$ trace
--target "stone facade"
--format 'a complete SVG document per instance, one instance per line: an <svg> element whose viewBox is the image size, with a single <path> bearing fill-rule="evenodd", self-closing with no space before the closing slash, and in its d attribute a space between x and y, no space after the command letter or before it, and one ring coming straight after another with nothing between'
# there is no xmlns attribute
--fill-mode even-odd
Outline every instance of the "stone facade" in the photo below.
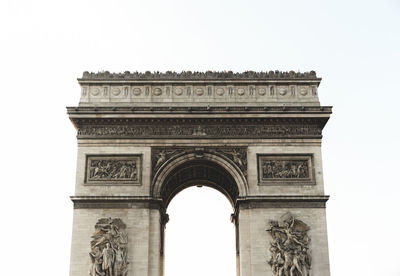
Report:
<svg viewBox="0 0 400 276"><path fill-rule="evenodd" d="M117 275L163 275L163 249L164 229L168 220L167 209L169 201L185 187L198 184L213 187L227 196L234 210L233 221L236 227L238 276L278 275L278 270L300 276L299 267L305 270L305 249L312 260L309 272L313 275L330 276L325 211L325 204L328 198L324 193L321 154L322 131L331 114L331 107L320 107L317 90L320 80L315 73L250 72L240 73L225 72L141 73L85 73L79 81L82 89L79 106L67 108L70 119L77 129L78 153L75 195L71 197L74 203L74 218L70 276L86 275L89 271L96 276L95 268L104 273L111 273L107 267L108 254L126 256L126 272L120 260L110 264ZM300 234L283 224L279 228L283 234L269 235L270 221L281 221L287 214L309 227L307 249L300 246ZM103 237L95 250L92 237L97 221L105 218L122 220L127 238L122 247L127 253L118 248L118 229L104 222L99 234ZM110 250L105 250L107 242L111 244ZM271 250L272 242L279 245ZM276 260L274 266L270 265L271 259Z"/></svg>

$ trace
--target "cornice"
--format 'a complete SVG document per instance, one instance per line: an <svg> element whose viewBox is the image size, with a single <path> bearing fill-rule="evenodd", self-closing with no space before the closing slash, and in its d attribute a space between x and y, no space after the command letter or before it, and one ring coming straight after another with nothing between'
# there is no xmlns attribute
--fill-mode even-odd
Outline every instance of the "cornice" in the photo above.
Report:
<svg viewBox="0 0 400 276"><path fill-rule="evenodd" d="M326 203L329 199L329 195L273 195L271 196L253 196L239 197L236 201L235 208L240 207L245 209L252 208L326 208Z"/></svg>
<svg viewBox="0 0 400 276"><path fill-rule="evenodd" d="M321 78L317 78L315 71L306 72L302 72L288 71L290 72L278 71L259 72L253 71L238 72L226 71L217 71L195 72L188 71L176 72L169 71L165 72L152 72L148 71L144 72L132 72L126 71L122 73L111 73L108 71L99 72L95 73L86 71L78 80L81 84L90 81L208 81L233 81L272 80L280 81L285 80L304 80L320 82Z"/></svg>
<svg viewBox="0 0 400 276"><path fill-rule="evenodd" d="M284 105L280 106L193 106L191 107L179 106L110 106L106 107L102 106L89 106L67 107L67 113L70 115L99 114L176 114L324 114L328 115L332 113L332 106L287 106Z"/></svg>
<svg viewBox="0 0 400 276"><path fill-rule="evenodd" d="M163 200L152 197L146 196L71 196L70 198L74 205L74 209L91 208L131 208L135 207L152 208L159 209Z"/></svg>
<svg viewBox="0 0 400 276"><path fill-rule="evenodd" d="M275 195L271 196L246 196L237 198L235 204L235 209L239 207L244 209L253 208L325 208L327 202L330 197L326 195ZM98 208L102 209L113 208L145 208L158 209L162 208L163 200L162 198L158 198L147 196L70 196L75 209L85 209Z"/></svg>

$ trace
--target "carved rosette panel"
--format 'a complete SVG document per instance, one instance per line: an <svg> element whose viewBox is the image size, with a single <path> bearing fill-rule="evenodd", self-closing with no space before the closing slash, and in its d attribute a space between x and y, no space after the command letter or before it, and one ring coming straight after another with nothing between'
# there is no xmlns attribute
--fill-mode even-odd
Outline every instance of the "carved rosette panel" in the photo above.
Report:
<svg viewBox="0 0 400 276"><path fill-rule="evenodd" d="M210 153L218 155L224 158L229 160L239 167L244 176L247 176L247 147L225 147L221 148L215 147L201 147L197 148L187 147L153 147L152 150L152 167L153 177L162 165L173 158L176 158L184 154L189 153L195 153L198 158L202 158L203 153Z"/></svg>
<svg viewBox="0 0 400 276"><path fill-rule="evenodd" d="M91 262L89 273L90 276L126 276L128 271L128 261L127 257L128 249L128 237L125 224L118 218L100 218L95 226L95 231L90 244L91 250L89 254Z"/></svg>
<svg viewBox="0 0 400 276"><path fill-rule="evenodd" d="M259 185L300 184L308 185L311 184L315 184L313 168L313 160L312 155L258 155L258 171Z"/></svg>
<svg viewBox="0 0 400 276"><path fill-rule="evenodd" d="M302 221L293 217L289 212L282 217L281 221L271 220L269 223L270 228L266 230L272 239L269 249L271 256L267 263L271 266L272 271L275 276L291 275L292 276L305 276L310 275L311 265L310 244L311 240L307 233L310 229L308 225Z"/></svg>
<svg viewBox="0 0 400 276"><path fill-rule="evenodd" d="M85 184L124 184L141 185L141 155L88 155L86 159L86 171Z"/></svg>

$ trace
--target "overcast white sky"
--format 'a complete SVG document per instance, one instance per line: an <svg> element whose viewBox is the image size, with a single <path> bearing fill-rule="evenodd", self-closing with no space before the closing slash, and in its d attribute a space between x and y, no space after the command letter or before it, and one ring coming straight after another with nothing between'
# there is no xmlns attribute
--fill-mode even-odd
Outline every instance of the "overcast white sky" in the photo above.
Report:
<svg viewBox="0 0 400 276"><path fill-rule="evenodd" d="M332 195L327 207L331 270L332 275L400 275L399 255L400 241L399 203L400 137L399 117L400 35L400 5L398 0L363 1L123 1L19 1L4 0L0 3L1 157L1 238L1 275L68 275L72 221L72 204L68 197L74 193L77 148L74 129L67 117L65 107L78 105L80 91L76 79L83 71L168 70L237 70L314 70L323 78L319 91L321 104L334 106L334 112L324 131L323 156L326 193ZM177 260L190 255L197 262L187 265L202 275L234 275L235 266L232 248L217 246L224 236L233 245L233 225L229 223L230 205L217 191L193 188L179 194L172 202L169 211L171 220L167 228L167 250L176 245L177 250L167 251L167 276L196 275L180 269ZM221 263L202 258L207 254L201 248L213 248ZM183 221L192 221L192 229L183 228ZM230 230L218 233L224 227ZM192 235L189 241L184 233Z"/></svg>

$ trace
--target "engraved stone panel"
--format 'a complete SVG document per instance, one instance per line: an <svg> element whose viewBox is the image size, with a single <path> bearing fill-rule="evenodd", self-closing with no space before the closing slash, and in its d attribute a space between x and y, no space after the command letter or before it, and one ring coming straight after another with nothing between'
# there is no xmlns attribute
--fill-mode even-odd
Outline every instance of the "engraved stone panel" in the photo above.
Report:
<svg viewBox="0 0 400 276"><path fill-rule="evenodd" d="M134 87L132 90L133 95L138 96L142 93L142 92L141 88L137 87Z"/></svg>
<svg viewBox="0 0 400 276"><path fill-rule="evenodd" d="M113 96L119 96L121 93L121 89L117 87L113 88L112 88L111 92Z"/></svg>
<svg viewBox="0 0 400 276"><path fill-rule="evenodd" d="M195 91L196 95L201 96L205 93L204 92L203 88L196 88Z"/></svg>
<svg viewBox="0 0 400 276"><path fill-rule="evenodd" d="M309 87L307 86L299 86L298 91L299 89L299 94L303 96L306 96L309 92Z"/></svg>
<svg viewBox="0 0 400 276"><path fill-rule="evenodd" d="M153 95L158 96L160 96L162 93L162 89L159 87L157 87L153 89Z"/></svg>
<svg viewBox="0 0 400 276"><path fill-rule="evenodd" d="M258 94L262 96L264 96L266 93L266 89L263 87L259 87L258 90Z"/></svg>
<svg viewBox="0 0 400 276"><path fill-rule="evenodd" d="M315 184L313 174L312 155L258 155L258 171L259 185L269 185L292 184L302 184L306 185Z"/></svg>
<svg viewBox="0 0 400 276"><path fill-rule="evenodd" d="M86 159L86 171L85 184L105 184L118 185L122 184L141 185L141 156L139 155L88 155Z"/></svg>
<svg viewBox="0 0 400 276"><path fill-rule="evenodd" d="M181 87L175 87L174 90L175 95L179 96L183 94L183 88Z"/></svg>
<svg viewBox="0 0 400 276"><path fill-rule="evenodd" d="M243 88L239 88L237 89L237 93L239 96L243 96L245 93L245 89Z"/></svg>
<svg viewBox="0 0 400 276"><path fill-rule="evenodd" d="M288 87L286 86L278 86L278 94L282 96L285 96L288 92Z"/></svg>
<svg viewBox="0 0 400 276"><path fill-rule="evenodd" d="M216 94L220 96L222 96L223 95L225 91L223 87L220 87L216 89Z"/></svg>
<svg viewBox="0 0 400 276"><path fill-rule="evenodd" d="M92 96L96 96L100 95L100 88L96 87L91 87L90 89L90 93Z"/></svg>

